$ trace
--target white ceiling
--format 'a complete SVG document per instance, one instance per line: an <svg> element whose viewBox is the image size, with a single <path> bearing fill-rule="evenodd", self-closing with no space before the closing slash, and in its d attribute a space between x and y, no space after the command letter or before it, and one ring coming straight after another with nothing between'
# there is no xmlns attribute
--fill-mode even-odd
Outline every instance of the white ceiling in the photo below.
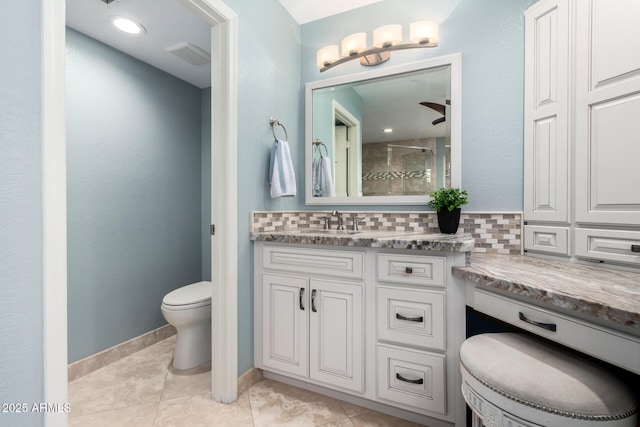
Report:
<svg viewBox="0 0 640 427"><path fill-rule="evenodd" d="M141 60L200 88L210 87L211 65L195 66L166 51L166 48L184 42L189 42L210 53L211 49L211 35L210 27L175 0L116 0L107 5L102 0L66 0L66 12L67 26ZM146 35L130 35L117 30L111 23L109 18L114 15L118 15L131 18L146 28Z"/></svg>
<svg viewBox="0 0 640 427"><path fill-rule="evenodd" d="M210 65L195 66L166 51L166 48L185 42L189 42L211 54L210 27L194 15L175 0L115 0L108 4L100 0L66 0L66 12L67 26L101 42L111 46L198 87L203 88L210 86ZM329 16L376 2L381 0L279 0L297 22L301 24ZM118 31L111 23L109 18L114 15L119 15L133 19L146 28L145 35L131 35Z"/></svg>
<svg viewBox="0 0 640 427"><path fill-rule="evenodd" d="M281 4L285 7L295 20L300 24L302 24L323 18L381 1L382 0L279 0Z"/></svg>

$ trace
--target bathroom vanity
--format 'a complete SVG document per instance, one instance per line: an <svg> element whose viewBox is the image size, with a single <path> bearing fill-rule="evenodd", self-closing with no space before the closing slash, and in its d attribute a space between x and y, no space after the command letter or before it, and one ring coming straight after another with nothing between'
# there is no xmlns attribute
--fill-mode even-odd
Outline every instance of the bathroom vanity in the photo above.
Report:
<svg viewBox="0 0 640 427"><path fill-rule="evenodd" d="M451 274L453 266L465 267L474 241L469 235L424 234L407 232L351 232L332 230L292 230L254 234L255 350L255 365L263 370L266 376L433 426L465 425L464 403L461 397L458 349L465 338L465 290Z"/></svg>

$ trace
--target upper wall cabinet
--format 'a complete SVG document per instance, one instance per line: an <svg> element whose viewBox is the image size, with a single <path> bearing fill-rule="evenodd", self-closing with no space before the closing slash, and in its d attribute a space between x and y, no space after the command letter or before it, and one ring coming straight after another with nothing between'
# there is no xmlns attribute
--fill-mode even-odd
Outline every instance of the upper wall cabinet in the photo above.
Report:
<svg viewBox="0 0 640 427"><path fill-rule="evenodd" d="M640 188L637 184L640 158L640 58L637 54L640 50L640 3L636 0L542 0L526 11L525 74L525 174L524 205L525 217L524 244L527 251L569 256L630 265L640 266Z"/></svg>
<svg viewBox="0 0 640 427"><path fill-rule="evenodd" d="M640 3L636 0L582 0L577 3L576 54L576 155L576 222L640 226L640 138L640 14Z"/></svg>
<svg viewBox="0 0 640 427"><path fill-rule="evenodd" d="M559 0L539 2L527 11L525 25L526 32L525 61L525 76L527 83L525 87L525 173L524 208L527 219L532 220L561 222L566 223L568 219L568 96L569 32L568 7L567 1Z"/></svg>

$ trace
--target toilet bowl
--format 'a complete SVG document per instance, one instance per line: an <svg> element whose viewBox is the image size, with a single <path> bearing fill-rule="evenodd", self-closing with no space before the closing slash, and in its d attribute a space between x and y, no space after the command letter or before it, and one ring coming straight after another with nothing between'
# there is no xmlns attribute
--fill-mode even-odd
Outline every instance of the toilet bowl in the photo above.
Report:
<svg viewBox="0 0 640 427"><path fill-rule="evenodd" d="M212 284L208 281L203 281L184 286L169 293L163 298L161 309L163 315L167 322L176 328L177 338L173 361L173 368L182 370L193 368L211 360L211 306Z"/></svg>

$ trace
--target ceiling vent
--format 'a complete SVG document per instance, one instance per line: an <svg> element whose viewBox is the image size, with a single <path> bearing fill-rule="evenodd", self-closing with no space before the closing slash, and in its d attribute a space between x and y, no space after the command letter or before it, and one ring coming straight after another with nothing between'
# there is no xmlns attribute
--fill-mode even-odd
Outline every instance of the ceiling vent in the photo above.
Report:
<svg viewBox="0 0 640 427"><path fill-rule="evenodd" d="M206 65L210 64L211 58L210 54L204 50L188 42L185 42L166 48L167 51L179 57L185 61L193 65L199 66Z"/></svg>

